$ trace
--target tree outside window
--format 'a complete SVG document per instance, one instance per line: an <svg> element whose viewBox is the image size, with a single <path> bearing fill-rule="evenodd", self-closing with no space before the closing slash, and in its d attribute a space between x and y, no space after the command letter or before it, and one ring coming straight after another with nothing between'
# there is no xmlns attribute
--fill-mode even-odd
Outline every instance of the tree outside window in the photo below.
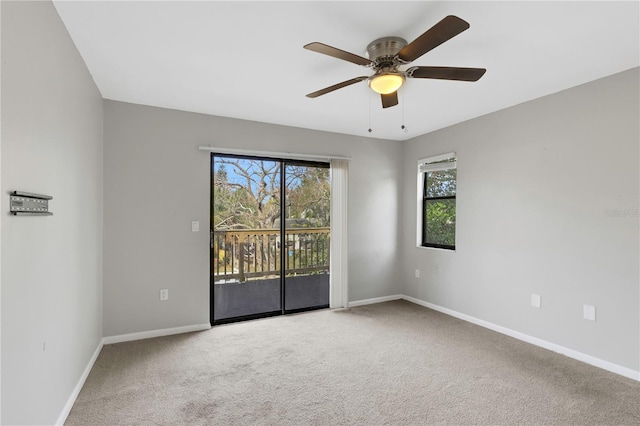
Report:
<svg viewBox="0 0 640 426"><path fill-rule="evenodd" d="M445 159L431 162L426 161L420 166L420 171L423 175L422 214L422 246L455 250L456 206L457 173L455 157L450 157Z"/></svg>

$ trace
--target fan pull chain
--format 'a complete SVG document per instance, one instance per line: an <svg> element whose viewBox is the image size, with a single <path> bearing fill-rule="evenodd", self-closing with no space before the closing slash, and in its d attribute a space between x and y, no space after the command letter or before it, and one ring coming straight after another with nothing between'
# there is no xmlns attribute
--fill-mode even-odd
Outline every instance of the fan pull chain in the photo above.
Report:
<svg viewBox="0 0 640 426"><path fill-rule="evenodd" d="M404 123L405 123L405 90L404 85L401 89L402 93L401 92L402 98L402 120L401 129L406 133L408 133L408 130Z"/></svg>
<svg viewBox="0 0 640 426"><path fill-rule="evenodd" d="M371 100L372 98L370 94L369 97L369 121L368 132L371 133L372 133L371 122Z"/></svg>

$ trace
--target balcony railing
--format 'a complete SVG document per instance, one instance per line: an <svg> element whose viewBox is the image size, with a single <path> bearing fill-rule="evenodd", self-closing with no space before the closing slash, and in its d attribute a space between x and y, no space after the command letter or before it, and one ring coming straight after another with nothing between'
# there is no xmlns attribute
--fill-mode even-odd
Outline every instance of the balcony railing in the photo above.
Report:
<svg viewBox="0 0 640 426"><path fill-rule="evenodd" d="M212 248L213 252L212 267L215 282L242 282L252 278L272 278L280 275L281 267L281 252L285 256L284 263L286 276L325 273L329 273L329 242L330 228L300 228L285 230L285 248L281 250L280 229L237 230L214 231L212 237Z"/></svg>

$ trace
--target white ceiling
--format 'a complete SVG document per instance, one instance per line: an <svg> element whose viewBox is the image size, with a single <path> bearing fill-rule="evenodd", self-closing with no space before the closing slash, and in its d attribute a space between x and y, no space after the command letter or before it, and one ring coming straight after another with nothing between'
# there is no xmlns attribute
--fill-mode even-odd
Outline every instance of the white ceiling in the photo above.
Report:
<svg viewBox="0 0 640 426"><path fill-rule="evenodd" d="M518 2L456 2L394 2L372 1L336 2L106 1L53 1L104 98L228 117L393 140L403 140L640 65L639 63L639 2ZM410 42L448 14L457 15L471 24L469 29L410 64L487 68L487 73L476 83L434 80L409 80L399 93L400 105L383 110L378 96L362 82L312 100L303 95L357 76L372 74L370 69L303 49L302 45L317 41L364 56L367 44L376 38L394 35ZM404 122L409 132L403 132L400 127Z"/></svg>

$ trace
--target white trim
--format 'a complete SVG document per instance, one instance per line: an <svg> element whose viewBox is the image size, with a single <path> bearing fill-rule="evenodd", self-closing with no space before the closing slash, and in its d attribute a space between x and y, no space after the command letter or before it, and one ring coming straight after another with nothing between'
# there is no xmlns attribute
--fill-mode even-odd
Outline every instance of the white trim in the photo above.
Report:
<svg viewBox="0 0 640 426"><path fill-rule="evenodd" d="M538 338L483 320L428 302L409 296L403 295L402 299L443 313L497 332L531 344L538 346L605 370L609 371L640 382L640 372L608 361L603 360L557 344Z"/></svg>
<svg viewBox="0 0 640 426"><path fill-rule="evenodd" d="M452 249L436 247L431 247L419 245L422 243L420 242L418 242L416 247L417 249L430 250L442 251L452 253L456 253L457 249Z"/></svg>
<svg viewBox="0 0 640 426"><path fill-rule="evenodd" d="M199 146L199 150L212 152L221 154L242 155L246 155L263 157L289 159L308 160L329 161L334 159L345 160L351 160L351 157L328 154L309 154L286 152L251 150L223 148L216 147L209 145Z"/></svg>
<svg viewBox="0 0 640 426"><path fill-rule="evenodd" d="M93 355L89 361L79 380L67 401L55 424L58 425L63 425L65 422L77 398L101 351L104 344L104 339L101 339Z"/></svg>
<svg viewBox="0 0 640 426"><path fill-rule="evenodd" d="M424 181L422 172L418 171L417 176L416 204L416 227L415 231L416 241L416 247L422 247L422 229L423 225L422 214L422 206L424 187ZM420 164L419 162L418 168Z"/></svg>
<svg viewBox="0 0 640 426"><path fill-rule="evenodd" d="M199 324L187 326L153 330L119 335L104 337L103 342L104 345L111 344L132 341L178 334L199 331L209 330L212 326L208 324Z"/></svg>
<svg viewBox="0 0 640 426"><path fill-rule="evenodd" d="M366 299L350 302L348 303L348 307L354 307L367 305L380 303L397 300L403 299L404 296L400 294L388 296L374 298Z"/></svg>

